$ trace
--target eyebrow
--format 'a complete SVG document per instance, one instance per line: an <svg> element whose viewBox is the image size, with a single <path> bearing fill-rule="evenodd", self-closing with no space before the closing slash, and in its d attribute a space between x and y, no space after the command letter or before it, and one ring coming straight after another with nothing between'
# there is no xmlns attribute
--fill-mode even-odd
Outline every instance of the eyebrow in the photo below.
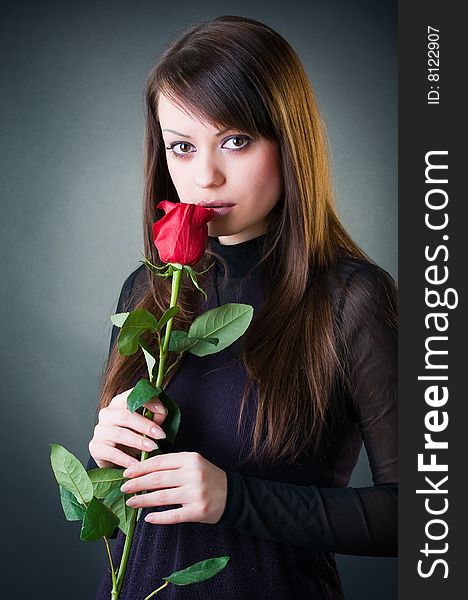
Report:
<svg viewBox="0 0 468 600"><path fill-rule="evenodd" d="M164 129L161 131L165 131L173 133L177 135L191 139L192 139L190 135L182 133L172 129ZM215 137L218 137L223 134L232 129L232 128L229 127L215 134L214 133Z"/></svg>

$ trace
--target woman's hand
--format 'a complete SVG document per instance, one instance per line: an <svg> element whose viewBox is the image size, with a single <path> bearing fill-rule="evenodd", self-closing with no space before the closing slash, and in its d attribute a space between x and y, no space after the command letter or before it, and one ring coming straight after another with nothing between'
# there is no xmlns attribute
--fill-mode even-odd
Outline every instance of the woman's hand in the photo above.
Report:
<svg viewBox="0 0 468 600"><path fill-rule="evenodd" d="M154 441L146 438L142 434L158 439L162 439L166 437L160 425L165 419L167 412L161 401L156 398L143 405L154 413L153 421L136 412L131 413L127 406L127 398L133 388L114 396L108 406L99 411L98 422L95 427L93 437L89 443L89 452L99 467L126 467L139 462L137 459L143 451L150 452L158 447Z"/></svg>
<svg viewBox="0 0 468 600"><path fill-rule="evenodd" d="M123 473L124 477L132 479L121 486L121 491L127 493L151 490L156 490L149 493L134 496L126 502L133 508L173 505L182 504L181 508L150 513L145 517L145 521L156 524L172 524L184 522L196 522L213 524L219 521L225 509L227 494L227 478L225 472L195 452L181 452L158 455L147 459L132 466Z"/></svg>

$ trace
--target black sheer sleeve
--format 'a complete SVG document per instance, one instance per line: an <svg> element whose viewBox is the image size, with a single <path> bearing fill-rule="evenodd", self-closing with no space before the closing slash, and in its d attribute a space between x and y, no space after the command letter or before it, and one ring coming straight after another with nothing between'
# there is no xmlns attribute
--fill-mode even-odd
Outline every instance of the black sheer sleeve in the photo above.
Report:
<svg viewBox="0 0 468 600"><path fill-rule="evenodd" d="M363 488L330 488L296 485L244 476L235 472L228 472L228 492L226 508L218 524L274 541L323 551L366 556L397 556L397 498L398 494L397 403L397 296L395 283L387 272L361 260L347 266L338 297L338 323L343 329L346 345L345 351L361 435L368 455L374 486Z"/></svg>

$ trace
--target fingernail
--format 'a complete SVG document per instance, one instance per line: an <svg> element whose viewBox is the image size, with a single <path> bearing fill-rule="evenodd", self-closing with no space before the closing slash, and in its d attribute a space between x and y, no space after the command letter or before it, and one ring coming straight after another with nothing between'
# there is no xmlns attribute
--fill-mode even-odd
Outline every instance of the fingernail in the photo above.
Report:
<svg viewBox="0 0 468 600"><path fill-rule="evenodd" d="M125 477L126 477L130 476L134 474L135 471L131 466L124 470L123 475ZM135 464L137 463L133 463L131 464Z"/></svg>
<svg viewBox="0 0 468 600"><path fill-rule="evenodd" d="M136 505L138 501L136 497L132 497L126 501L126 504L129 506L134 506Z"/></svg>
<svg viewBox="0 0 468 600"><path fill-rule="evenodd" d="M162 439L166 438L166 436L165 432L161 429L155 428L157 427L152 427L151 430L151 436L156 438L158 439Z"/></svg>
<svg viewBox="0 0 468 600"><path fill-rule="evenodd" d="M147 448L152 450L157 448L157 444L151 440L145 439L143 441L143 445Z"/></svg>
<svg viewBox="0 0 468 600"><path fill-rule="evenodd" d="M167 415L168 412L166 408L163 404L157 403L155 403L154 406L155 410L160 414L165 415Z"/></svg>

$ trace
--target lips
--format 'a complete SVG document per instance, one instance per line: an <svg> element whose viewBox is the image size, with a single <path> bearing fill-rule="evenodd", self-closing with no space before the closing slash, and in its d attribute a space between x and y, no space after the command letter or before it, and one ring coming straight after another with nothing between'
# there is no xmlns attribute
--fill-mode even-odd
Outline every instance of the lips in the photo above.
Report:
<svg viewBox="0 0 468 600"><path fill-rule="evenodd" d="M223 215L227 214L232 211L235 205L226 206L228 205L225 206L217 207L210 206L209 208L219 215Z"/></svg>
<svg viewBox="0 0 468 600"><path fill-rule="evenodd" d="M195 204L207 208L231 207L235 206L235 203L231 203L213 200L208 201L206 200L202 200Z"/></svg>
<svg viewBox="0 0 468 600"><path fill-rule="evenodd" d="M201 201L196 204L203 207L212 209L216 215L224 215L229 213L236 205L233 203L222 202L213 200L214 201L205 201Z"/></svg>

